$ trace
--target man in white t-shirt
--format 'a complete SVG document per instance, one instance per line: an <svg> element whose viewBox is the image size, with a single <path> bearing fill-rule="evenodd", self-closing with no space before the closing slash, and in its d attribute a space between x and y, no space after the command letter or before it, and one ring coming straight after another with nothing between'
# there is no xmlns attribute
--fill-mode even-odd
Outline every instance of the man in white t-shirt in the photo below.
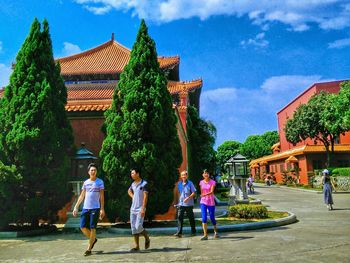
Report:
<svg viewBox="0 0 350 263"><path fill-rule="evenodd" d="M74 208L73 212L73 216L77 216L78 212L78 207L84 199L83 207L80 219L80 227L82 232L89 240L89 244L87 249L84 253L84 256L88 256L91 255L91 251L97 241L96 234L96 229L99 218L103 218L105 216L104 205L104 181L97 177L97 168L95 164L91 163L88 167L88 173L90 178L85 181L82 187L82 191Z"/></svg>

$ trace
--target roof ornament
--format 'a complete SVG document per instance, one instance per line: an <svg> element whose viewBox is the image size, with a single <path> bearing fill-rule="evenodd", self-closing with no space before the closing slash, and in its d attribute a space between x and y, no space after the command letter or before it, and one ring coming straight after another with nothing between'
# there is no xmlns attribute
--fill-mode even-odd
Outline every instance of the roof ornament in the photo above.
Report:
<svg viewBox="0 0 350 263"><path fill-rule="evenodd" d="M111 39L111 41L114 41L114 32L112 32Z"/></svg>

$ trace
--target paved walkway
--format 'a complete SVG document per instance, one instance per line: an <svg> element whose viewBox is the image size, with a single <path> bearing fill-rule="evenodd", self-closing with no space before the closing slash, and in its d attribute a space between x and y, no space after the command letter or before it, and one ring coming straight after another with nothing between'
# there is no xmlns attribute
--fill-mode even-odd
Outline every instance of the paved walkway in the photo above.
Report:
<svg viewBox="0 0 350 263"><path fill-rule="evenodd" d="M223 233L220 239L210 239L206 241L199 241L200 237L184 237L180 239L176 239L170 236L155 236L151 238L151 249L134 254L128 252L132 244L132 237L118 237L106 232L99 233L99 239L92 256L88 257L82 257L87 242L80 233L60 234L12 240L0 240L0 262L219 262L329 262L350 262L350 194L334 194L335 211L328 211L322 201L322 195L312 192L306 192L285 188L257 186L255 196L260 199L273 210L287 210L296 214L299 222L291 225L273 228L250 231L241 231L229 233Z"/></svg>

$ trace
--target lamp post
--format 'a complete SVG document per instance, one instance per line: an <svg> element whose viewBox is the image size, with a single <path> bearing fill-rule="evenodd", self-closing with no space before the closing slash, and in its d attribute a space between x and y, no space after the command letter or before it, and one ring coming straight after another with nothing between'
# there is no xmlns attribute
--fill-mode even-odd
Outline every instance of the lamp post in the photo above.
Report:
<svg viewBox="0 0 350 263"><path fill-rule="evenodd" d="M228 204L233 205L239 203L249 203L247 192L246 184L248 177L248 170L247 166L249 161L241 154L237 153L237 154L231 157L225 164L226 168L228 171L228 177L231 184L231 187L229 195L229 200Z"/></svg>

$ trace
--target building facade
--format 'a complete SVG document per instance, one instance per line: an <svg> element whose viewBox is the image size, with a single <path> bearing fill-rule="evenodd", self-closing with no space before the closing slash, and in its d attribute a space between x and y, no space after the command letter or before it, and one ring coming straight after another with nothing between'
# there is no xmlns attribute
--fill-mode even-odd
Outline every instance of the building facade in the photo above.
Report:
<svg viewBox="0 0 350 263"><path fill-rule="evenodd" d="M75 55L57 59L60 63L61 67L61 76L63 77L67 90L68 95L66 109L73 130L75 143L78 148L83 143L97 158L101 149L104 138L104 134L102 128L104 121L104 112L111 107L114 89L117 85L122 71L129 61L131 51L114 40L114 34L112 34L112 38L108 41L98 46ZM183 161L179 169L183 170L187 169L187 145L188 141L186 131L187 106L192 105L199 108L200 94L203 80L199 79L190 81L180 81L179 74L179 70L180 60L179 56L167 57L157 57L161 68L165 73L168 80L168 89L173 99L173 108L178 119L177 128L179 139L181 144ZM0 97L2 96L3 90L0 90Z"/></svg>
<svg viewBox="0 0 350 263"><path fill-rule="evenodd" d="M274 177L278 183L284 181L289 176L297 182L303 184L309 184L309 176L313 175L315 169L325 169L326 157L325 147L319 142L315 143L313 139L309 138L295 145L288 142L286 138L284 129L288 118L292 118L295 111L299 105L307 103L312 96L323 91L331 93L338 93L340 89L340 84L344 81L331 81L333 82L316 83L314 84L293 100L277 113L278 126L278 130L280 141L272 146L273 154L250 161L251 175L258 176L263 179L268 176ZM350 166L350 131L340 136L335 148L335 153L334 160L337 166Z"/></svg>

